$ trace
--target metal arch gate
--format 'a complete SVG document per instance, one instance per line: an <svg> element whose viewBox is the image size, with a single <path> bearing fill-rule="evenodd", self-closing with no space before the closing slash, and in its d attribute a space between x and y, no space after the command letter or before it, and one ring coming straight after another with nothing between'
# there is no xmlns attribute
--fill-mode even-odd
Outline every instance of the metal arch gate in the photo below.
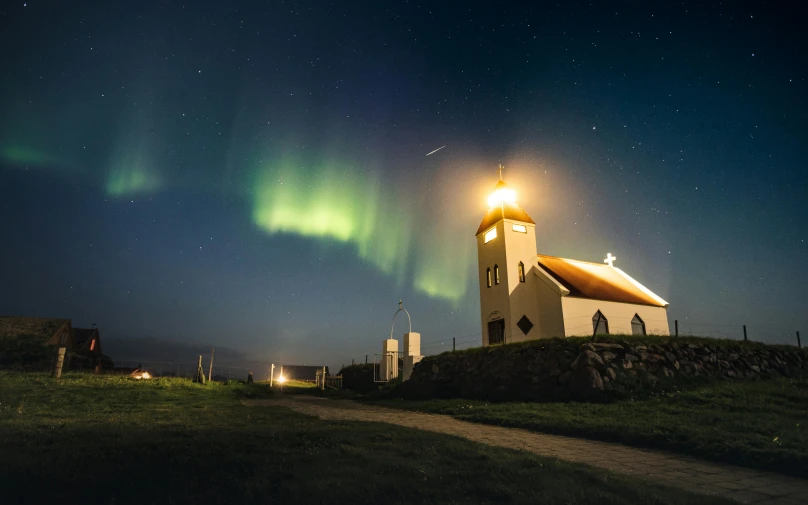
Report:
<svg viewBox="0 0 808 505"><path fill-rule="evenodd" d="M399 361L401 358L401 351L392 351L375 354L373 363L374 367L374 382L379 383L385 383L391 380L398 377ZM393 340L395 319L399 313L403 311L407 315L408 321L409 332L412 333L411 317L409 313L403 306L403 301L399 299L399 307L392 319L391 324L390 339ZM381 367L384 363L386 371L395 370L395 376L391 377L389 372L382 374ZM394 363L396 366L392 367Z"/></svg>

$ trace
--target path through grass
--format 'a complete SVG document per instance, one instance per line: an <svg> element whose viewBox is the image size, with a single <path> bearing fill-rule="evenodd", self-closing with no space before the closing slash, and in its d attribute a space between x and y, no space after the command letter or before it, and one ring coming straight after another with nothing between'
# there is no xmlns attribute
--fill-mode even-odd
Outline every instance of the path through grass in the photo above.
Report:
<svg viewBox="0 0 808 505"><path fill-rule="evenodd" d="M325 422L278 407L248 408L241 405L238 398L272 395L263 384L197 385L180 379L136 380L67 374L59 383L44 376L0 373L0 484L4 503L186 503L190 504L245 503L582 503L639 504L729 503L718 499L701 497L581 466L473 443L452 437L377 423Z"/></svg>
<svg viewBox="0 0 808 505"><path fill-rule="evenodd" d="M775 471L800 477L808 476L808 380L789 380L784 379L747 382L717 382L692 390L674 393L661 398L639 401L625 401L608 404L564 403L491 403L467 400L441 400L419 401L384 400L377 403L385 406L451 415L459 419L491 424L524 428L539 431L683 452L707 459Z"/></svg>

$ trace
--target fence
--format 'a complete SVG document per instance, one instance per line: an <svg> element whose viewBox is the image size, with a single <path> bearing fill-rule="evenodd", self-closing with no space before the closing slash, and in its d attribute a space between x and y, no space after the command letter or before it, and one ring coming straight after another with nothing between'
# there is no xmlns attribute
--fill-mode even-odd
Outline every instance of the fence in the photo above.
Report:
<svg viewBox="0 0 808 505"><path fill-rule="evenodd" d="M334 389L342 389L342 375L330 376L326 375L326 369L324 366L321 370L316 370L315 384L316 388L323 390L327 388Z"/></svg>

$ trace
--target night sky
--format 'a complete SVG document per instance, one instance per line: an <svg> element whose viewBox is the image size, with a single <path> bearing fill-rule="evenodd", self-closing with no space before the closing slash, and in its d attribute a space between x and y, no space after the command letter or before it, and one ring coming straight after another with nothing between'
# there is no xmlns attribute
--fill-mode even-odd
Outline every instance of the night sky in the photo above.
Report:
<svg viewBox="0 0 808 505"><path fill-rule="evenodd" d="M808 333L806 256L808 252L807 46L800 15L790 8L764 3L679 2L665 6L650 2L518 6L518 2L378 2L188 2L32 2L5 3L0 10L0 216L0 314L73 318L74 327L97 323L112 358L143 358L136 349L115 357L115 340L144 339L229 348L251 359L337 365L379 350L401 297L425 343L462 335L469 346L480 333L475 233L501 164L518 200L535 221L539 253L600 262L609 251L618 257L616 264L669 302L669 319L686 331L739 337L744 323L753 339L787 341L798 330Z"/></svg>

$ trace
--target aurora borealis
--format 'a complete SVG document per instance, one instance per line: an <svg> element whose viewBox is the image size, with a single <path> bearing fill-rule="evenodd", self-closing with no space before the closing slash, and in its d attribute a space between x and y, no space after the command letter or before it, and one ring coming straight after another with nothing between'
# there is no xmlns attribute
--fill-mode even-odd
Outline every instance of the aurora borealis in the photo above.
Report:
<svg viewBox="0 0 808 505"><path fill-rule="evenodd" d="M804 308L808 222L805 128L805 62L804 39L792 13L752 5L603 3L580 7L479 3L429 5L313 2L305 3L86 4L74 5L17 2L1 12L4 76L0 84L0 231L4 237L0 313L71 317L77 327L97 322L106 338L152 338L229 347L271 360L339 363L377 350L401 297L426 342L479 332L475 232L501 164L519 202L537 223L538 252L600 262L610 250L620 266L671 303L670 316L696 331L731 334L744 323L771 341L808 326Z"/></svg>

